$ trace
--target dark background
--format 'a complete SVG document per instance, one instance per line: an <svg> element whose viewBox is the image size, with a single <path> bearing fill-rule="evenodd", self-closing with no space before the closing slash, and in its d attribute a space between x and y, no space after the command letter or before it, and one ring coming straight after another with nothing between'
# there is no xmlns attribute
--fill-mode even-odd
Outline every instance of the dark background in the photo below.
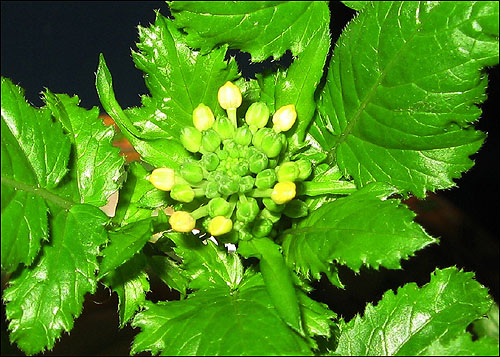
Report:
<svg viewBox="0 0 500 357"><path fill-rule="evenodd" d="M103 53L114 79L115 91L119 103L123 107L140 106L139 94L148 93L140 71L135 68L130 53L138 38L136 25L148 26L156 18L153 9L160 9L161 14L168 15L168 6L161 1L123 2L118 1L106 2L13 2L1 1L1 74L26 89L26 98L35 106L43 106L39 93L46 87L56 93L78 94L82 107L100 106L94 85L99 53ZM403 265L402 271L364 271L358 276L345 269L340 270L342 280L346 285L346 291L339 291L323 280L316 284L315 298L329 304L332 309L349 320L357 312L362 312L367 301L376 302L385 290L398 287L409 281L425 283L436 266L442 268L454 265L469 271L475 271L480 282L488 287L498 303L498 191L499 183L498 168L498 105L498 66L488 70L489 76L488 100L482 105L483 115L476 128L488 133L488 138L479 153L474 156L476 165L457 182L458 188L440 192L423 201L410 200L408 204L419 214L417 219L430 234L441 238L441 245L423 250ZM75 323L71 336L65 334L50 355L66 354L99 355L128 354L130 344L136 331L128 328L118 331L116 296L101 288L86 300L83 314ZM333 22L332 33L335 40L354 12L339 3L331 3ZM236 56L243 74L250 75L269 65L270 61L255 65L249 65L247 54ZM148 298L155 300L171 298L172 294L162 288L162 284L152 279L151 284L154 291ZM20 354L15 347L9 346L4 318L2 324L2 355ZM282 63L290 63L289 55Z"/></svg>

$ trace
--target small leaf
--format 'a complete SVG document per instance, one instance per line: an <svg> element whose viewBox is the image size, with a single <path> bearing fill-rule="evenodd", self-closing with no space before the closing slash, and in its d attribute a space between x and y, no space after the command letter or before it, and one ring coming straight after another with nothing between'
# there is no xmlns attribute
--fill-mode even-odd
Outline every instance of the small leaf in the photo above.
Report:
<svg viewBox="0 0 500 357"><path fill-rule="evenodd" d="M434 342L419 355L428 356L498 356L499 346L498 340L490 337L484 337L478 340L472 341L472 335L467 333L463 333L448 343L443 345L439 340Z"/></svg>
<svg viewBox="0 0 500 357"><path fill-rule="evenodd" d="M144 271L145 261L144 255L138 254L131 259L113 271L104 278L105 283L111 287L113 291L117 293L119 300L118 310L119 309L120 328L123 328L127 322L131 319L138 309L143 306L146 300L146 294L150 289L147 273Z"/></svg>
<svg viewBox="0 0 500 357"><path fill-rule="evenodd" d="M459 271L455 268L449 268L442 270L437 270L432 274L430 283L419 289L415 283L407 284L398 290L396 295L390 289L375 307L368 303L363 317L356 316L342 329L336 353L343 355L371 356L382 355L398 355L405 356L425 354L428 347L445 350L443 346L450 344L463 344L463 334L470 323L487 312L492 302L487 290L473 279L474 274Z"/></svg>
<svg viewBox="0 0 500 357"><path fill-rule="evenodd" d="M405 192L409 192L424 198L426 191L454 187L453 180L472 167L473 161L468 158L481 147L485 135L472 127L482 112L476 105L484 101L488 79L480 73L481 69L498 63L499 53L498 31L499 5L495 1L473 2L413 2L372 2L344 30L337 44L330 64L326 82L318 106L323 122L330 122L329 129L319 124L321 130L328 130L333 138L325 148L331 152L345 176L351 175L359 187L374 181L385 181Z"/></svg>
<svg viewBox="0 0 500 357"><path fill-rule="evenodd" d="M152 256L147 256L148 263L151 268L165 284L167 284L169 288L177 290L183 298L186 296L186 291L188 287L189 283L189 279L185 276L184 272L176 262L166 256L160 255L154 255Z"/></svg>
<svg viewBox="0 0 500 357"><path fill-rule="evenodd" d="M297 55L305 49L310 38L313 37L319 27L328 27L329 17L328 5L324 2L306 1L297 2L293 1L277 2L268 1L250 2L233 2L230 7L225 2L213 1L174 1L170 3L170 8L175 18L174 24L188 33L187 42L192 48L201 48L204 53L216 47L227 43L232 48L251 53L252 61L260 62L271 56L276 59L282 56L287 49L291 49L293 55Z"/></svg>
<svg viewBox="0 0 500 357"><path fill-rule="evenodd" d="M103 258L100 265L99 278L101 278L118 267L126 262L139 252L151 237L152 233L152 219L146 219L144 220L130 223L114 231L110 231L109 234L110 239L107 247L103 249L101 254Z"/></svg>
<svg viewBox="0 0 500 357"><path fill-rule="evenodd" d="M11 278L9 287L4 291L3 297L6 304L6 316L9 321L10 338L11 342L16 342L20 349L29 354L41 352L47 348L51 349L63 330L70 331L73 326L73 319L79 316L82 310L85 293L94 293L97 285L95 274L98 267L97 260L99 248L108 238L104 228L107 218L98 208L88 205L74 205L69 212L61 210L54 216L51 228L51 244L44 246L40 259L33 267L24 269L17 275Z"/></svg>
<svg viewBox="0 0 500 357"><path fill-rule="evenodd" d="M319 273L328 271L330 262L334 261L347 266L357 272L362 265L377 268L381 266L392 269L400 269L400 259L406 259L416 251L438 240L428 236L417 223L413 222L415 214L400 203L399 199L385 199L397 191L387 184L375 183L351 195L323 205L298 224L296 228L285 232L283 249L287 262L303 273L311 272L315 278L319 278Z"/></svg>
<svg viewBox="0 0 500 357"><path fill-rule="evenodd" d="M61 125L51 120L49 111L44 108L36 109L26 102L23 90L2 76L1 83L1 143L1 210L2 214L1 235L1 267L10 273L21 263L30 266L40 250L41 241L49 238L47 200L68 210L74 203L51 192L61 181L68 171L67 166L70 153L70 142L63 134Z"/></svg>
<svg viewBox="0 0 500 357"><path fill-rule="evenodd" d="M370 2L371 1L342 1L343 4L352 9L358 11L362 11Z"/></svg>

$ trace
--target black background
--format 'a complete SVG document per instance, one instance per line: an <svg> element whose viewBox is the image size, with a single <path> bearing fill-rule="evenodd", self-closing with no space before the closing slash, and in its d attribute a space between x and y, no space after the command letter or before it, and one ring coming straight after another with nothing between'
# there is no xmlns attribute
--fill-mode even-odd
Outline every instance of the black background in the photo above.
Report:
<svg viewBox="0 0 500 357"><path fill-rule="evenodd" d="M39 93L46 87L56 93L78 94L82 107L100 106L94 85L99 53L103 53L113 76L117 99L122 107L140 106L139 94L148 93L140 71L134 67L130 53L138 39L136 25L147 26L155 20L153 9L160 9L161 14L168 15L168 6L160 1L124 2L89 2L13 2L1 1L1 74L26 89L26 98L36 106L43 106ZM381 272L364 271L359 276L342 269L341 276L347 288L344 292L333 289L324 281L317 283L315 297L329 304L332 309L347 318L362 310L366 301L377 301L385 289L394 288L408 281L416 281L420 284L428 281L430 272L437 266L442 267L453 265L476 272L478 280L490 288L493 295L498 302L498 182L498 118L499 95L498 66L488 70L490 83L487 102L482 105L483 115L476 128L488 133L488 138L479 153L474 156L476 165L457 182L458 188L440 192L436 202L452 203L448 214L454 215L456 209L465 217L453 231L453 236L425 221L420 221L430 234L441 237L440 247L427 249L403 264L404 270L395 272L382 269ZM101 289L86 302L83 316L77 320L71 336L65 335L51 354L84 354L99 355L127 353L134 332L129 327L117 333L116 296L110 296L106 290ZM331 3L333 39L335 39L354 13L340 3ZM270 64L270 60L258 65L249 65L247 55L238 55L237 60L243 73L248 76ZM7 344L4 320L2 326L2 355L20 353ZM417 208L435 207L436 203L426 201L418 203ZM168 292L161 292L150 299L158 300L170 297ZM288 63L289 59L285 58L281 63Z"/></svg>

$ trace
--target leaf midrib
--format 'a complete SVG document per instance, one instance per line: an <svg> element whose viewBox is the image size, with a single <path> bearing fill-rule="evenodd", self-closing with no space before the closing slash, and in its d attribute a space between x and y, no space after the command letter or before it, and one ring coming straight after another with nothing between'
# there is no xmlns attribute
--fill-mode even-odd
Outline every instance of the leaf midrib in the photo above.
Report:
<svg viewBox="0 0 500 357"><path fill-rule="evenodd" d="M24 183L18 181L12 178L1 175L1 183L11 187L17 190L21 190L30 193L34 194L36 196L40 197L46 201L48 201L65 210L69 211L76 203L68 200L51 192L46 189L41 187L37 187Z"/></svg>

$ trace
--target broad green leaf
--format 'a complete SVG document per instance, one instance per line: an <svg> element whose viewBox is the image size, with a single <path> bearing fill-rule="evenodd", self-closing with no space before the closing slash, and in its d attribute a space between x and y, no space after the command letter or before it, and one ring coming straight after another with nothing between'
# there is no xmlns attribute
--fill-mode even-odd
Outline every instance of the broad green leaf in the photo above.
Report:
<svg viewBox="0 0 500 357"><path fill-rule="evenodd" d="M359 356L372 355L398 355L405 356L425 354L428 347L436 348L440 345L445 346L450 343L457 344L463 344L462 336L470 323L487 312L492 302L487 290L473 279L474 274L460 271L453 267L442 270L437 269L432 275L429 283L420 288L414 283L410 283L398 289L396 294L390 290L385 293L381 301L375 306L368 304L362 318L358 315L342 328L337 350L338 354Z"/></svg>
<svg viewBox="0 0 500 357"><path fill-rule="evenodd" d="M6 303L6 316L9 321L10 341L16 343L27 355L44 351L46 348L51 349L63 330L70 331L73 326L73 319L79 316L82 310L85 294L95 292L96 286L95 272L98 268L97 259L99 248L108 238L104 228L107 218L98 208L88 205L75 205L68 211L61 209L53 218L51 226L51 244L43 247L39 261L32 267L24 269L10 279L9 286L4 292L3 298Z"/></svg>
<svg viewBox="0 0 500 357"><path fill-rule="evenodd" d="M157 304L147 303L146 310L137 314L132 323L132 327L139 327L143 330L135 338L131 353L133 354L149 350L154 354L173 355L310 355L311 353L307 342L283 322L276 310L259 275L250 280L257 280L257 283L241 284L237 290L231 293L226 288L213 288L199 291L191 295L185 300L179 301L161 302Z"/></svg>
<svg viewBox="0 0 500 357"><path fill-rule="evenodd" d="M49 111L44 108L36 109L26 102L23 90L8 79L1 77L1 144L1 222L1 264L2 268L11 273L21 263L29 266L38 254L42 240L49 240L48 219L47 215L48 209L46 202L51 201L68 210L73 204L49 191L57 186L68 171L67 167L70 151L70 142L63 134L61 125L51 120Z"/></svg>
<svg viewBox="0 0 500 357"><path fill-rule="evenodd" d="M287 266L278 245L268 238L254 239L240 242L238 252L251 249L256 252L250 256L260 258L259 266L269 295L274 304L276 309L285 322L298 332L304 335L298 299L291 272ZM246 249L245 245L251 246Z"/></svg>
<svg viewBox="0 0 500 357"><path fill-rule="evenodd" d="M113 231L109 231L109 243L106 248L103 249L101 255L103 258L100 265L99 278L101 278L118 267L126 262L139 252L151 237L152 233L152 219L146 219L144 220L130 223Z"/></svg>
<svg viewBox="0 0 500 357"><path fill-rule="evenodd" d="M325 149L330 150L345 175L351 175L359 187L374 181L385 181L405 192L409 192L424 198L426 191L454 187L454 180L474 164L468 157L478 151L486 135L473 129L472 123L478 119L482 111L475 105L484 101L487 78L481 74L481 69L498 63L499 54L498 31L499 17L498 2L489 1L477 2L460 1L426 2L375 2L367 7L346 27L337 43L329 68L326 83L318 105L323 121L331 123L330 127L320 127L334 137Z"/></svg>
<svg viewBox="0 0 500 357"><path fill-rule="evenodd" d="M402 204L399 199L386 199L397 191L387 184L375 183L351 195L323 205L298 224L296 228L285 232L283 247L284 254L289 265L306 274L310 272L318 279L321 272L327 272L332 261L345 265L357 272L362 265L377 268L381 266L392 269L400 269L400 259L406 259L416 251L438 240L429 236L417 223L413 222L415 214Z"/></svg>
<svg viewBox="0 0 500 357"><path fill-rule="evenodd" d="M231 48L250 53L252 61L260 62L271 56L276 59L282 56L288 48L294 55L299 55L307 46L310 38L314 36L318 28L328 27L330 19L327 3L322 1L287 1L283 2L273 1L260 1L256 2L248 1L233 2L229 7L226 2L212 1L172 1L169 6L175 18L174 24L188 33L187 41L190 46L206 52L216 47L227 43Z"/></svg>
<svg viewBox="0 0 500 357"><path fill-rule="evenodd" d="M475 321L472 326L474 333L479 337L487 336L495 338L498 342L499 336L499 308L497 304L498 303L494 303L488 312L486 317L483 317Z"/></svg>
<svg viewBox="0 0 500 357"><path fill-rule="evenodd" d="M176 244L175 253L183 259L182 267L185 271L185 275L190 278L189 288L195 290L215 287L224 288L231 290L236 288L240 283L243 277L243 266L239 257L237 254L229 254L224 248L220 248L210 240L203 244L200 238L191 234L175 233L173 232L167 236Z"/></svg>
<svg viewBox="0 0 500 357"><path fill-rule="evenodd" d="M137 254L131 259L113 271L104 278L105 283L111 287L113 291L117 293L119 300L119 306L118 304L119 314L120 328L123 328L127 322L131 319L138 309L144 305L146 294L150 289L147 273L144 270L146 260L143 255Z"/></svg>
<svg viewBox="0 0 500 357"><path fill-rule="evenodd" d="M307 296L308 295L299 290L297 294L299 302L304 325L308 336L319 336L330 337L332 327L336 325L333 320L337 315L333 311L329 309L327 305L316 301Z"/></svg>
<svg viewBox="0 0 500 357"><path fill-rule="evenodd" d="M98 206L104 206L110 195L118 190L119 186L118 180L122 177L124 159L119 154L119 148L113 147L112 142L114 131L112 126L105 127L98 117L100 110L96 107L89 111L78 106L79 100L78 96L70 97L64 94L54 94L48 90L44 94L44 99L53 116L57 118L69 134L75 149L77 160L76 167L78 179L78 185L82 203L86 203Z"/></svg>
<svg viewBox="0 0 500 357"><path fill-rule="evenodd" d="M486 337L473 341L471 335L467 333L463 333L447 344L443 344L438 341L433 342L430 346L420 353L420 355L427 356L499 356L499 345L498 340L490 337Z"/></svg>

